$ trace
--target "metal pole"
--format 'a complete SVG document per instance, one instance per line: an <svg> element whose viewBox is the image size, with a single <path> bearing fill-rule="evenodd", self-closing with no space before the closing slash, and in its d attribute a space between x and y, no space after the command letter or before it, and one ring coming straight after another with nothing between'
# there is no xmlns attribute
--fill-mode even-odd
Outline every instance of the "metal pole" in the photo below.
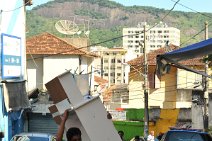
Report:
<svg viewBox="0 0 212 141"><path fill-rule="evenodd" d="M144 113L145 111L144 124L144 136L145 140L147 140L149 128L149 118L148 103L148 92L147 88L148 78L147 79L148 69L147 59L146 48L146 25L144 25L144 111L145 109Z"/></svg>
<svg viewBox="0 0 212 141"><path fill-rule="evenodd" d="M209 102L208 97L209 99L208 87L209 83L207 82L209 81L207 77L204 77L205 82L204 93L204 113L203 117L204 125L204 130L207 131L208 129L208 108ZM208 22L205 22L205 40L209 39L208 38ZM206 56L205 67L205 73L208 74L208 59L207 61L208 56Z"/></svg>

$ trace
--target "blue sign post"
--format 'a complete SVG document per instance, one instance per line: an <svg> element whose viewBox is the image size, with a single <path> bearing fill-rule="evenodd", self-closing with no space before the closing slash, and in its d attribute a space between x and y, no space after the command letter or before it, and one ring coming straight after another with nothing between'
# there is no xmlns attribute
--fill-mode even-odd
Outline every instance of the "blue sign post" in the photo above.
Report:
<svg viewBox="0 0 212 141"><path fill-rule="evenodd" d="M1 36L1 57L2 67L1 65L2 72L1 77L2 75L2 80L6 79L10 79L19 78L22 76L22 60L21 43L21 38L19 37L14 36L2 33Z"/></svg>

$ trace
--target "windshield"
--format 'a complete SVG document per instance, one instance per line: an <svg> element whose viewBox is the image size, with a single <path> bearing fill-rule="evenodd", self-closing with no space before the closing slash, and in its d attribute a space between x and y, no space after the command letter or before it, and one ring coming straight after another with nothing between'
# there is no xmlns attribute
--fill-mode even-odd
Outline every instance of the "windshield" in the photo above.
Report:
<svg viewBox="0 0 212 141"><path fill-rule="evenodd" d="M211 137L207 134L201 134L193 132L169 132L166 137L165 141L211 141Z"/></svg>

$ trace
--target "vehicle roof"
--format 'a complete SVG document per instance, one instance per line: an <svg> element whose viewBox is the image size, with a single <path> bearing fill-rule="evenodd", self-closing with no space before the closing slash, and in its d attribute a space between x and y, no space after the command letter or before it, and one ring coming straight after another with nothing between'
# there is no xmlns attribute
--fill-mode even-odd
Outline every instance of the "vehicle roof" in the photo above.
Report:
<svg viewBox="0 0 212 141"><path fill-rule="evenodd" d="M24 133L26 132L15 135L16 136L30 136L43 137L47 137L54 136L54 135L47 133L43 133L29 132Z"/></svg>
<svg viewBox="0 0 212 141"><path fill-rule="evenodd" d="M194 133L205 134L209 134L207 132L203 132L198 130L170 130L167 132L189 132Z"/></svg>

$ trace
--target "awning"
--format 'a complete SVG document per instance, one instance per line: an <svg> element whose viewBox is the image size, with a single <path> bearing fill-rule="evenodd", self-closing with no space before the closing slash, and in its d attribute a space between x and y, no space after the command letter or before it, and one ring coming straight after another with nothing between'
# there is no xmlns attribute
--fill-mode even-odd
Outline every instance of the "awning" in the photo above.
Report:
<svg viewBox="0 0 212 141"><path fill-rule="evenodd" d="M170 68L170 65L173 64L179 68L184 69L188 71L192 71L192 72L200 74L204 76L212 78L212 76L210 76L202 72L197 71L179 63L177 62L190 59L207 55L212 54L212 38L210 38L210 39L202 41L203 42L196 43L183 48L178 49L171 52L160 55L157 56L157 73L160 75L162 75L169 72Z"/></svg>

